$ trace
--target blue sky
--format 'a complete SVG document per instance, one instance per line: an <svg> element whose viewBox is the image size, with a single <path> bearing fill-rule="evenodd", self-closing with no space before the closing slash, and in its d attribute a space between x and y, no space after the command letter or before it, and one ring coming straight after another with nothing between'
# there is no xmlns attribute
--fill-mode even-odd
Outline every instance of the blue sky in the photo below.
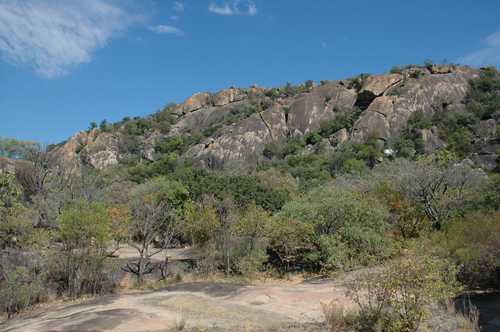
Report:
<svg viewBox="0 0 500 332"><path fill-rule="evenodd" d="M193 93L201 91L214 91L231 86L248 86L254 84L267 87L283 85L287 82L298 83L308 80L338 79L364 72L379 73L389 70L393 65L421 63L428 58L438 63L444 60L475 65L500 65L500 0L422 0L418 1L384 0L377 1L299 0L140 0L0 0L0 136L36 140L46 143L58 142L87 127L91 120L117 121L124 117L150 114L169 102L180 102Z"/></svg>

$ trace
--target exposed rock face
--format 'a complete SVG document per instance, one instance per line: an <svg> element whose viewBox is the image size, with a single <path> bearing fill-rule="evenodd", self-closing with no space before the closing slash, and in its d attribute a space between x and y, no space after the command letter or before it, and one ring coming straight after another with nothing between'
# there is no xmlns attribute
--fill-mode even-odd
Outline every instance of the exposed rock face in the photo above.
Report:
<svg viewBox="0 0 500 332"><path fill-rule="evenodd" d="M439 138L437 129L434 125L432 128L428 129L424 129L420 130L420 135L422 139L424 146L424 152L427 153L431 153L441 148L446 146L445 142L444 142Z"/></svg>
<svg viewBox="0 0 500 332"><path fill-rule="evenodd" d="M483 142L476 143L476 149L479 153L474 154L473 159L477 164L486 169L491 171L500 172L500 137L489 139Z"/></svg>
<svg viewBox="0 0 500 332"><path fill-rule="evenodd" d="M90 165L97 169L104 169L111 166L118 164L119 152L119 138L111 133L103 133L98 135L92 140L87 142L87 145L84 149L86 156L87 154L88 161Z"/></svg>
<svg viewBox="0 0 500 332"><path fill-rule="evenodd" d="M429 71L433 74L447 74L451 73L456 70L456 66L452 65L433 65L429 67Z"/></svg>
<svg viewBox="0 0 500 332"><path fill-rule="evenodd" d="M331 145L336 146L345 142L349 140L349 134L347 130L348 129L343 128L333 134L329 139Z"/></svg>
<svg viewBox="0 0 500 332"><path fill-rule="evenodd" d="M394 105L397 99L395 96L382 96L377 98L373 101L365 112L363 116L359 119L355 125L352 136L353 140L357 142L361 142L365 141L369 138L372 137L386 141L391 136L391 129L389 119L394 112Z"/></svg>
<svg viewBox="0 0 500 332"><path fill-rule="evenodd" d="M229 105L217 107L213 107L211 106L199 111L189 113L182 117L171 129L169 135L179 135L190 131L193 129L200 131L209 127L213 124L220 122L224 117L226 115L234 110L238 107L242 105L241 102L236 102Z"/></svg>
<svg viewBox="0 0 500 332"><path fill-rule="evenodd" d="M420 112L430 115L437 111L445 111L451 108L462 108L469 87L468 81L476 75L476 71L466 69L446 75L426 75L418 79L409 78L387 91L388 95L375 98L354 126L352 137L354 141L361 142L372 136L385 142L390 137L397 137L405 127L408 120L413 113ZM396 79L388 80L386 86ZM378 88L377 92L382 91Z"/></svg>
<svg viewBox="0 0 500 332"><path fill-rule="evenodd" d="M171 111L178 116L167 136L191 134L204 135L203 143L192 146L185 155L209 168L240 167L254 167L262 156L262 152L266 144L294 136L301 136L320 129L321 124L358 107L362 112L351 130L341 129L327 139L333 147L348 140L361 143L374 137L381 148L399 136L407 126L408 119L417 111L429 116L436 112L459 111L465 108L465 100L469 87L469 81L480 73L474 69L449 65L434 65L427 68L417 67L402 69L400 73L367 77L356 90L352 80L331 81L294 96L283 94L265 96L267 90L256 87L246 89L230 88L214 94L206 93L196 93ZM102 169L118 163L120 159L120 145L125 137L118 132L104 133L94 131L90 133L80 132L55 151L67 164L76 165L84 161L96 168ZM482 139L477 144L479 153L473 159L491 169L496 167L499 155L495 120L481 122L473 131ZM138 138L143 159L154 160L154 148L157 141L166 136L151 129ZM445 145L439 138L436 128L419 131L426 151L430 153ZM262 112L258 112L263 108L268 108Z"/></svg>
<svg viewBox="0 0 500 332"><path fill-rule="evenodd" d="M360 93L369 92L376 96L380 96L398 83L402 81L403 77L401 74L389 74L387 75L371 76L367 78L360 92Z"/></svg>
<svg viewBox="0 0 500 332"><path fill-rule="evenodd" d="M281 109L275 107L261 113L257 113L244 120L232 128L228 129L226 133L216 138L211 138L191 148L187 154L197 160L204 166L211 169L218 169L224 167L246 167L255 165L261 156L264 149L265 145L275 140L284 138L286 134L286 125L284 113Z"/></svg>
<svg viewBox="0 0 500 332"><path fill-rule="evenodd" d="M119 154L119 140L117 136L111 133L100 133L96 130L89 133L83 131L76 134L71 138L61 147L55 149L52 153L58 157L68 168L78 168L82 162L85 162L97 169L103 169L118 164Z"/></svg>
<svg viewBox="0 0 500 332"><path fill-rule="evenodd" d="M206 106L210 105L211 101L211 95L208 93L202 92L204 93L197 93L193 95L186 100L185 100L183 104L179 105L178 106L179 111L184 114L198 110Z"/></svg>
<svg viewBox="0 0 500 332"><path fill-rule="evenodd" d="M82 131L77 133L73 136L62 146L57 148L51 152L54 155L68 168L75 168L80 166L81 162L79 154L83 149L86 145L89 139L89 133Z"/></svg>
<svg viewBox="0 0 500 332"><path fill-rule="evenodd" d="M327 83L325 85L312 89L311 93L304 94L300 96L291 104L287 120L287 125L291 132L302 135L319 129L322 122L332 119L335 115L333 109L348 109L352 108L356 100L356 94L354 90L345 87L337 83Z"/></svg>
<svg viewBox="0 0 500 332"><path fill-rule="evenodd" d="M241 90L239 89L231 88L229 89L223 90L216 94L213 99L213 105L216 106L224 106L234 102L240 101L246 98L246 94Z"/></svg>

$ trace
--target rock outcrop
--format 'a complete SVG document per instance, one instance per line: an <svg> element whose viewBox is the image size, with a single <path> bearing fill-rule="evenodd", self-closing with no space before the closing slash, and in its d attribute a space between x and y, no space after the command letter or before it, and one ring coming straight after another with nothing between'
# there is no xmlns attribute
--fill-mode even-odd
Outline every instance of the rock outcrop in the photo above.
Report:
<svg viewBox="0 0 500 332"><path fill-rule="evenodd" d="M291 103L288 114L287 125L290 131L295 134L303 135L309 132L318 130L322 122L333 119L335 116L334 110L352 109L356 100L356 93L353 89L349 89L338 83L332 82L312 89L310 93L300 95Z"/></svg>
<svg viewBox="0 0 500 332"><path fill-rule="evenodd" d="M261 113L257 113L242 121L237 125L229 127L224 134L216 138L210 138L201 143L191 148L187 153L187 155L197 160L204 166L211 169L219 169L225 167L243 167L254 166L262 155L265 145L275 140L283 139L287 132L284 112L278 107L274 107Z"/></svg>
<svg viewBox="0 0 500 332"><path fill-rule="evenodd" d="M337 116L351 114L358 119L322 141L334 149L338 144L348 141L362 143L374 138L382 148L400 136L411 116L418 111L429 117L437 112L465 111L465 101L469 88L469 80L478 76L479 70L451 65L434 65L425 67L410 67L391 74L371 76L355 80L331 81L306 89L295 95L254 87L246 89L230 88L213 94L205 92L195 94L182 103L171 108L171 112L177 116L168 134L161 134L152 128L139 137L141 158L151 160L155 159L155 143L164 137L182 135L196 135L201 143L191 146L185 154L207 168L244 167L254 167L259 161L266 144L291 137L302 136L319 130L324 122L332 123ZM54 151L68 164L75 165L83 161L96 168L101 169L117 164L121 159L122 135L118 132L102 132L95 130L89 133L80 132ZM482 121L474 130L482 142L476 142L477 150L474 160L489 169L494 169L498 163L498 139L495 120ZM424 151L430 153L444 146L437 129L435 127L417 132L424 144Z"/></svg>
<svg viewBox="0 0 500 332"><path fill-rule="evenodd" d="M409 77L387 90L384 96L376 97L370 104L367 109L354 126L352 137L353 141L362 142L369 137L374 137L385 142L392 137L397 137L405 127L408 120L413 113L418 112L429 115L437 111L444 111L464 107L464 103L469 87L469 80L477 75L477 71L470 69L465 69L444 75L426 75L417 79ZM395 77L391 80L387 79L385 86L389 86L391 82L396 82ZM381 88L373 91L381 92Z"/></svg>

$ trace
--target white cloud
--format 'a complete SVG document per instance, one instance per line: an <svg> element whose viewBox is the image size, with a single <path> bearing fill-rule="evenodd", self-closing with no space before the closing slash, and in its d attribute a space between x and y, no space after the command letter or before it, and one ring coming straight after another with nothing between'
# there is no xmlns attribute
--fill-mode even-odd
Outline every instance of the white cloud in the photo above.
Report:
<svg viewBox="0 0 500 332"><path fill-rule="evenodd" d="M168 25L155 25L157 26L150 27L150 30L156 33L161 34L172 34L178 36L183 36L185 35L184 31L176 27Z"/></svg>
<svg viewBox="0 0 500 332"><path fill-rule="evenodd" d="M111 0L0 0L0 52L8 62L18 65L26 65L32 68L41 75L49 78L66 74L77 65L90 62L94 51L98 48L105 46L110 39L139 18L129 15L126 11Z"/></svg>
<svg viewBox="0 0 500 332"><path fill-rule="evenodd" d="M226 16L241 15L255 16L257 13L257 8L254 2L250 0L234 0L230 2L224 2L221 4L214 3L210 3L209 8L208 6L209 11L215 14L220 15Z"/></svg>
<svg viewBox="0 0 500 332"><path fill-rule="evenodd" d="M477 51L470 53L459 59L459 62L475 66L500 65L500 30L499 30L486 37L483 43L485 46Z"/></svg>
<svg viewBox="0 0 500 332"><path fill-rule="evenodd" d="M184 3L183 3L179 1L174 1L174 3L173 7L174 11L179 12L184 12L185 8Z"/></svg>

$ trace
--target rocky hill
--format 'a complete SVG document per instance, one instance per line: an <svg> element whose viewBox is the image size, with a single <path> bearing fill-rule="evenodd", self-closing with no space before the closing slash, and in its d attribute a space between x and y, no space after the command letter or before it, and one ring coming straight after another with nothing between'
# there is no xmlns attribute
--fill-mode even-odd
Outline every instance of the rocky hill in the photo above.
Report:
<svg viewBox="0 0 500 332"><path fill-rule="evenodd" d="M270 89L255 87L245 89L231 88L215 93L196 93L179 105L170 104L163 110L145 118L126 119L116 124L103 123L100 127L77 133L66 142L56 147L51 151L70 165L88 164L98 169L103 169L113 165L141 160L154 160L159 152L167 153L176 150L182 157L191 159L206 168L219 169L239 167L252 168L266 158L266 147L295 138L304 138L309 135L316 135L313 143L321 144L324 149L331 151L343 142L364 143L369 141L388 154L398 153L398 142L408 137L419 143L421 152L428 153L451 144L464 144L468 146L463 152L478 164L490 170L497 168L499 157L499 140L497 132L498 111L476 116L474 121L461 123L460 119L467 118L471 110L471 81L480 79L488 69L477 69L452 65L428 65L395 68L388 74L373 76L367 75L336 81L323 81L318 86L309 81L302 85ZM449 134L453 139L446 136L450 113L459 119L454 122L467 129L463 137L456 137L455 132ZM420 119L421 124L413 125L416 120Z"/></svg>

